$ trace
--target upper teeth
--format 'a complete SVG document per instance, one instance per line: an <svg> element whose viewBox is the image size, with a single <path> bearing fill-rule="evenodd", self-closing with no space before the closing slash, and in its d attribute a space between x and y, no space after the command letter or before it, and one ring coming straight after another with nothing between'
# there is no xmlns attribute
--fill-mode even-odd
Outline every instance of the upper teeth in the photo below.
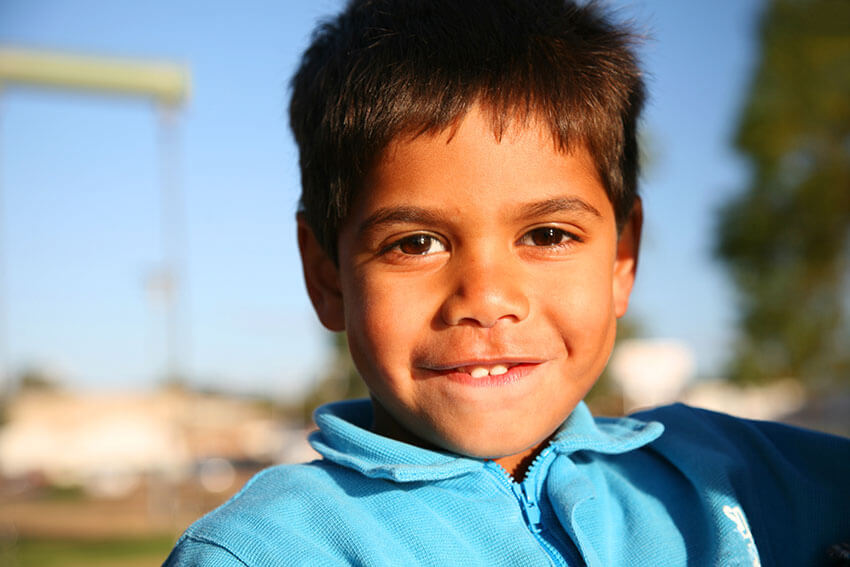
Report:
<svg viewBox="0 0 850 567"><path fill-rule="evenodd" d="M491 375L503 375L508 371L508 367L502 364L498 364L491 367L487 367L479 366L473 367L469 370L469 374L474 378L482 378Z"/></svg>

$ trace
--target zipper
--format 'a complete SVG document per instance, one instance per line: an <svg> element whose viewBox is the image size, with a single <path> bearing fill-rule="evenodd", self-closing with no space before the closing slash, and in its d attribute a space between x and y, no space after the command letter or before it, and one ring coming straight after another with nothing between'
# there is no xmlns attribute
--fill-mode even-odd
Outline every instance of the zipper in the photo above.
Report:
<svg viewBox="0 0 850 567"><path fill-rule="evenodd" d="M534 534L539 534L541 530L541 513L538 505L535 499L529 497L526 484L520 484L513 482L512 488L516 496L523 506L523 512L527 523Z"/></svg>
<svg viewBox="0 0 850 567"><path fill-rule="evenodd" d="M512 493L519 503L527 526L534 537L550 558L551 564L556 566L560 565L567 566L566 560L556 548L542 537L541 533L543 529L541 519L542 515L536 497L528 492L529 484L527 480L532 477L532 473L536 466L545 459L551 451L548 447L538 455L532 463L526 474L526 481L518 484L501 465L492 461L488 461L489 468L493 471L495 477L501 480L502 484Z"/></svg>

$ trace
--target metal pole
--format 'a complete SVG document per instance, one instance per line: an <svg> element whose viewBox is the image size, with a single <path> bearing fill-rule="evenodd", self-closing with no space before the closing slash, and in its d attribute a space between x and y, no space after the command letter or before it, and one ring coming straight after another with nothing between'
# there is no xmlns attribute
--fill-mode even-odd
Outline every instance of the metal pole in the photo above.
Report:
<svg viewBox="0 0 850 567"><path fill-rule="evenodd" d="M180 326L179 313L179 290L186 285L179 281L182 274L183 254L183 214L177 177L178 163L176 132L176 108L185 102L189 95L190 81L188 69L172 63L135 60L0 47L0 84L18 84L66 90L79 90L153 99L157 104L160 116L159 134L161 202L162 211L161 228L163 267L153 287L160 293L165 307L166 330L165 379L175 381L181 379L182 366ZM8 371L6 294L4 242L0 233L0 399L5 391L11 394L12 386ZM2 193L0 193L0 232L4 229L3 222Z"/></svg>
<svg viewBox="0 0 850 567"><path fill-rule="evenodd" d="M2 111L3 93L2 84L0 84L0 403L7 402L12 396L14 387L10 373L10 368L8 348L7 323L7 286L5 238L6 225L5 220L5 197L3 189L3 177L4 171L2 157L3 142L2 129Z"/></svg>
<svg viewBox="0 0 850 567"><path fill-rule="evenodd" d="M183 365L180 309L181 305L183 250L183 212L178 180L178 148L176 114L176 109L169 105L159 105L159 138L161 198L161 239L163 266L165 317L165 380L171 383L180 383L183 379Z"/></svg>

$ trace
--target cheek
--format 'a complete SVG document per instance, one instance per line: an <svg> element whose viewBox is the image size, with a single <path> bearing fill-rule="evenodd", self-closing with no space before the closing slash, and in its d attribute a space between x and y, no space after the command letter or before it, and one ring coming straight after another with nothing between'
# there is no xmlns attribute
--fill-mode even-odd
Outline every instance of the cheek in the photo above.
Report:
<svg viewBox="0 0 850 567"><path fill-rule="evenodd" d="M568 349L573 354L581 354L595 359L609 349L613 342L616 320L614 310L610 266L600 265L595 268L573 273L561 283L562 294L553 294L549 297L550 309L555 310L561 333Z"/></svg>
<svg viewBox="0 0 850 567"><path fill-rule="evenodd" d="M590 301L581 306L579 311L573 314L575 318L573 325L574 332L572 345L574 352L583 354L589 362L603 356L606 360L612 346L616 327L616 320L610 303L596 303L594 308Z"/></svg>
<svg viewBox="0 0 850 567"><path fill-rule="evenodd" d="M397 281L387 281L383 279L362 277L353 281L346 296L346 326L351 346L356 365L364 375L377 371L382 373L391 372L394 367L408 364L412 348L423 329L427 329L432 315L426 310L429 303L422 293L418 293L419 287L406 285Z"/></svg>

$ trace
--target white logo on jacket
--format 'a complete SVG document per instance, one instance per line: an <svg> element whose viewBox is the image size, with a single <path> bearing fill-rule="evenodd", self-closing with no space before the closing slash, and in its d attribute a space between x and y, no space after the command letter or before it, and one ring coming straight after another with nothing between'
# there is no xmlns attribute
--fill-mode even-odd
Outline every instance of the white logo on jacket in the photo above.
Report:
<svg viewBox="0 0 850 567"><path fill-rule="evenodd" d="M757 549L751 532L745 516L741 508L738 506L733 507L726 505L723 509L724 514L735 523L738 531L743 539L747 542L747 546L752 562L753 567L761 567L761 565Z"/></svg>

